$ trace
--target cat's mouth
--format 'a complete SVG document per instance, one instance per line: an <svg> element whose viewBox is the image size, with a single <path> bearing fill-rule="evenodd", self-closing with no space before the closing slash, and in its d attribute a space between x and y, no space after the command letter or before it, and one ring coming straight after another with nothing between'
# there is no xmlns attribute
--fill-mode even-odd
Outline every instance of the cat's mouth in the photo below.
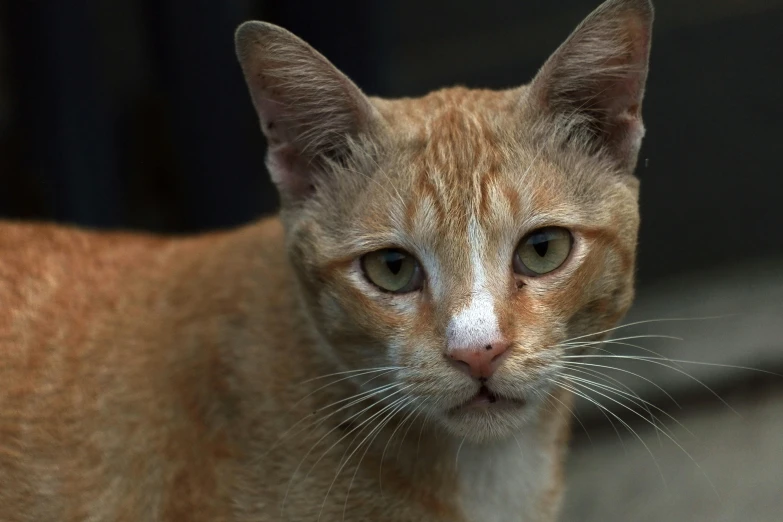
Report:
<svg viewBox="0 0 783 522"><path fill-rule="evenodd" d="M525 405L527 401L517 398L511 398L499 395L491 390L486 386L482 385L477 394L465 403L453 409L474 408L521 407Z"/></svg>

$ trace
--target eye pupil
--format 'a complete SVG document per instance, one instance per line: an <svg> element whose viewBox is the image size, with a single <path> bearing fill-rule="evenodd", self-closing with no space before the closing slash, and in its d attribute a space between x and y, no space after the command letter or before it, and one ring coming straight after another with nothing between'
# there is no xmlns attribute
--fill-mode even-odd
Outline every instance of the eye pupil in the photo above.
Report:
<svg viewBox="0 0 783 522"><path fill-rule="evenodd" d="M542 242L535 243L534 242L533 247L537 254L542 257L545 257L547 253L549 246L549 241L540 241Z"/></svg>
<svg viewBox="0 0 783 522"><path fill-rule="evenodd" d="M404 265L405 257L395 252L389 252L385 257L385 262L387 267L391 273L395 275L399 275Z"/></svg>

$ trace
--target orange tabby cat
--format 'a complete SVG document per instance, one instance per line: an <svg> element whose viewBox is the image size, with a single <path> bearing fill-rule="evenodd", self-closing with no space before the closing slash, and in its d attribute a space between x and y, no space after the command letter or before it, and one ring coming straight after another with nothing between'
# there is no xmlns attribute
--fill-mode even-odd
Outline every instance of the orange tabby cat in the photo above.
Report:
<svg viewBox="0 0 783 522"><path fill-rule="evenodd" d="M367 97L323 57L291 33L266 23L248 22L237 31L237 52L269 145L268 166L283 201L282 215L230 232L175 239L126 234L103 234L45 225L7 223L0 225L0 518L4 521L552 521L558 511L571 396L559 383L566 340L599 332L617 323L631 303L638 220L635 162L643 133L640 111L647 71L653 9L647 0L609 0L588 17L527 86L505 91L445 89L418 99L385 100Z"/></svg>

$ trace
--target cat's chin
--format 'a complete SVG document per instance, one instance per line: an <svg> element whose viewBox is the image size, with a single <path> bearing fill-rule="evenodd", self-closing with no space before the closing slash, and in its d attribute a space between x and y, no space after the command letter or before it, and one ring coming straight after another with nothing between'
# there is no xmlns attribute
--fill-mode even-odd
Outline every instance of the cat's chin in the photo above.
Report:
<svg viewBox="0 0 783 522"><path fill-rule="evenodd" d="M446 411L443 422L447 430L457 436L476 442L488 442L507 438L522 427L531 417L530 405L523 399L499 396L482 387L479 393L467 401Z"/></svg>

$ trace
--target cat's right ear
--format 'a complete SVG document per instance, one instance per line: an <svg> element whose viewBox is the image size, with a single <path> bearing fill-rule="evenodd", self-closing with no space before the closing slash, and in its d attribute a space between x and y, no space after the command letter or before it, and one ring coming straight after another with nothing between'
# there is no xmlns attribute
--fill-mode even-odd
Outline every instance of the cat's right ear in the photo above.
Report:
<svg viewBox="0 0 783 522"><path fill-rule="evenodd" d="M302 200L312 192L317 181L315 177L323 174L323 167L330 161L338 161L350 152L349 143L363 133L369 132L379 116L367 97L343 74L324 57L305 42L285 29L268 23L249 21L240 25L235 34L236 52L264 133L268 141L267 166L285 204Z"/></svg>
<svg viewBox="0 0 783 522"><path fill-rule="evenodd" d="M550 121L560 121L573 133L578 134L581 141L603 152L622 169L633 170L644 131L641 110L648 70L652 26L654 15L651 0L607 0L587 17L545 64L531 84L528 99L536 111L544 113Z"/></svg>

